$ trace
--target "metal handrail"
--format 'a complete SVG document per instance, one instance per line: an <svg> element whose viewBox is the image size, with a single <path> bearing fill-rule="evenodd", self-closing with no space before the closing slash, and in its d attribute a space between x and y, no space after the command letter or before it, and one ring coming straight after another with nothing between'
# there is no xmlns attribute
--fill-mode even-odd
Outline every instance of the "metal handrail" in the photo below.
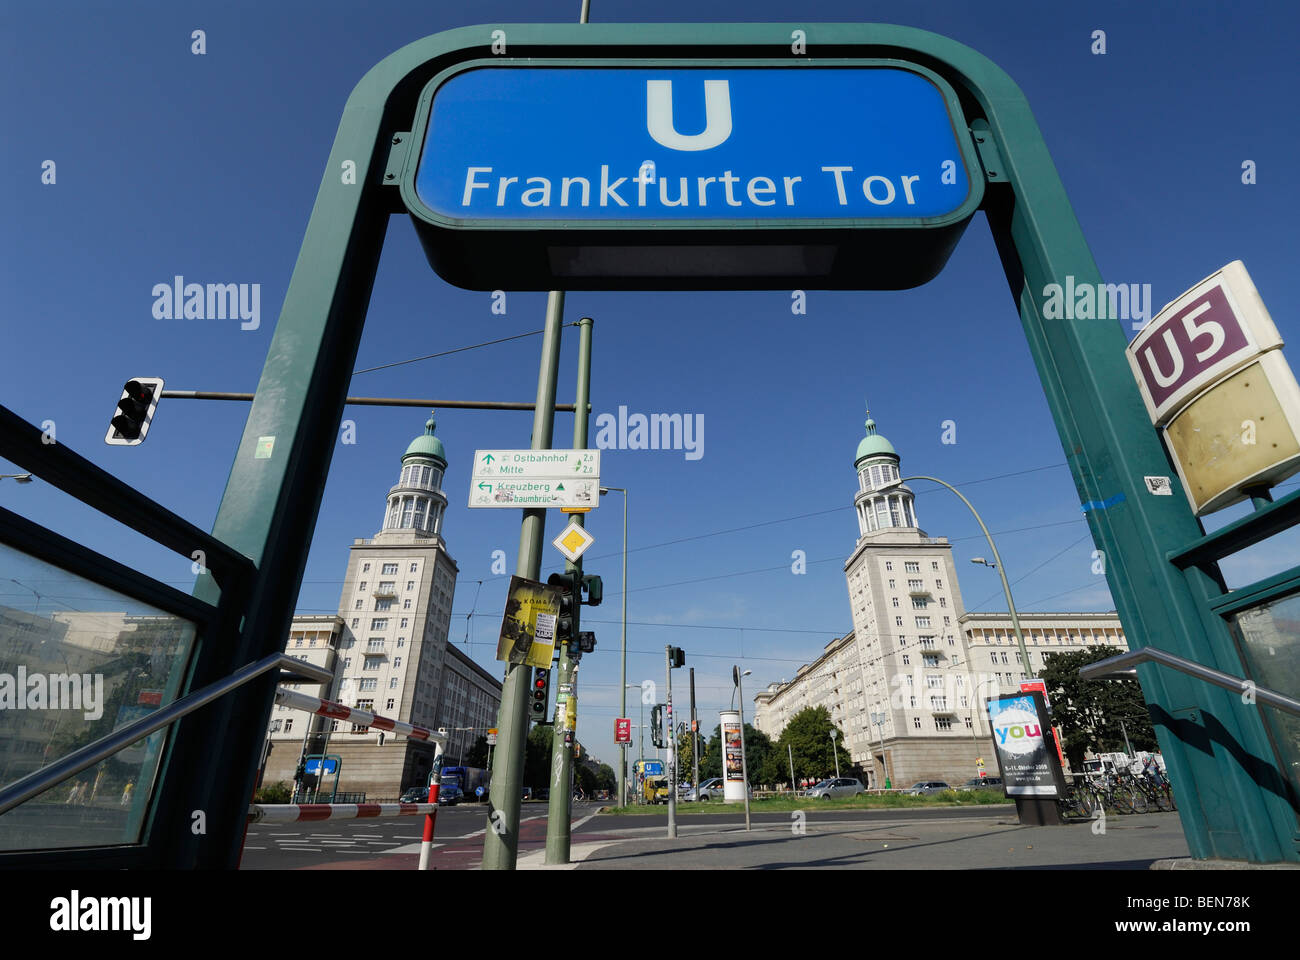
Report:
<svg viewBox="0 0 1300 960"><path fill-rule="evenodd" d="M1080 669L1080 679L1132 678L1135 674L1134 666L1144 662L1153 662L1187 674L1204 681L1238 693L1250 693L1256 702L1262 702L1293 715L1300 715L1300 700L1258 685L1247 679L1231 675L1170 653L1159 648L1145 647L1096 662Z"/></svg>
<svg viewBox="0 0 1300 960"><path fill-rule="evenodd" d="M297 677L306 678L313 682L328 683L333 680L333 672L279 652L244 666L228 676L186 696L75 751L53 764L32 773L0 791L0 815L55 786L61 782L131 745L146 736L277 667L291 669Z"/></svg>

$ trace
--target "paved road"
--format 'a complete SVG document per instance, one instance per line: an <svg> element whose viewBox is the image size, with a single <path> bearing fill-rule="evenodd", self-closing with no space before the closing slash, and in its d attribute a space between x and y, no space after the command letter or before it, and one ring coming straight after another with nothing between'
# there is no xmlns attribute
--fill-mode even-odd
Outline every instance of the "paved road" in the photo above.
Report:
<svg viewBox="0 0 1300 960"><path fill-rule="evenodd" d="M240 869L413 869L417 865L424 817L415 816L389 819L368 819L282 824L260 823L249 826ZM438 869L468 869L480 866L483 834L486 827L486 804L460 804L439 809L436 821L433 866ZM544 847L547 803L529 802L521 806L521 851ZM579 822L599 808L598 804L574 802L574 819Z"/></svg>

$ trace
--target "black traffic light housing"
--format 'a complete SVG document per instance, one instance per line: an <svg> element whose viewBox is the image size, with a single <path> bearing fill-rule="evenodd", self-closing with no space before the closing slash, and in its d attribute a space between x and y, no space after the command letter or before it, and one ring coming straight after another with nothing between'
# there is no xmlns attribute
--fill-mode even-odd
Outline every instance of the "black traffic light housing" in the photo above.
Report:
<svg viewBox="0 0 1300 960"><path fill-rule="evenodd" d="M678 647L669 647L668 653L668 657L670 668L679 668L683 666L685 662L685 654L683 649Z"/></svg>
<svg viewBox="0 0 1300 960"><path fill-rule="evenodd" d="M529 717L535 722L542 724L546 723L549 700L549 691L550 669L537 667L534 672L529 703Z"/></svg>
<svg viewBox="0 0 1300 960"><path fill-rule="evenodd" d="M596 645L596 638L594 632L588 631L582 631L578 633L578 648L581 653L593 653Z"/></svg>
<svg viewBox="0 0 1300 960"><path fill-rule="evenodd" d="M652 707L651 716L651 733L652 745L656 747L662 748L666 746L663 734L663 716L665 704L657 704Z"/></svg>
<svg viewBox="0 0 1300 960"><path fill-rule="evenodd" d="M112 445L137 445L145 439L163 389L162 378L138 377L128 381L124 386L104 442Z"/></svg>
<svg viewBox="0 0 1300 960"><path fill-rule="evenodd" d="M580 597L580 574L575 571L551 574L548 578L548 585L561 587L560 609L557 619L555 641L557 645L575 643L578 629Z"/></svg>
<svg viewBox="0 0 1300 960"><path fill-rule="evenodd" d="M581 602L593 607L600 605L603 597L603 582L600 575L582 575L581 581L582 591L587 594L587 599Z"/></svg>

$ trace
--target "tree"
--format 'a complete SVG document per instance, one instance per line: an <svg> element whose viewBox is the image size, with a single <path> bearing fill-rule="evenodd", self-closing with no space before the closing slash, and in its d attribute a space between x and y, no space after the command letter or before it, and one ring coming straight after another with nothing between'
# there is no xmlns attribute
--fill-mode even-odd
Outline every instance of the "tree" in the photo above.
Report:
<svg viewBox="0 0 1300 960"><path fill-rule="evenodd" d="M691 781L694 775L694 754L693 735L687 728L677 740L677 778L679 782ZM701 777L704 777L703 766L701 763Z"/></svg>
<svg viewBox="0 0 1300 960"><path fill-rule="evenodd" d="M617 777L615 771L607 764L601 763L596 771L596 775L597 789L613 792L617 790Z"/></svg>
<svg viewBox="0 0 1300 960"><path fill-rule="evenodd" d="M488 747L486 735L480 735L466 753L464 762L466 766L483 768L487 767Z"/></svg>
<svg viewBox="0 0 1300 960"><path fill-rule="evenodd" d="M843 746L843 734L834 724L827 709L823 707L809 707L794 715L788 723L773 748L774 758L765 773L773 775L773 782L789 782L789 757L793 757L794 775L796 779L822 779L835 776L837 754L840 775L848 775L856 769L850 754Z"/></svg>
<svg viewBox="0 0 1300 960"><path fill-rule="evenodd" d="M1125 748L1125 731L1134 750L1157 750L1158 746L1140 685L1134 680L1082 680L1078 674L1079 668L1114 655L1113 649L1097 648L1048 655L1038 677L1045 682L1051 704L1052 723L1061 729L1063 751L1072 767L1079 768L1087 752L1123 752Z"/></svg>
<svg viewBox="0 0 1300 960"><path fill-rule="evenodd" d="M549 725L536 725L530 731L527 737L524 772L524 786L537 790L549 787L553 734L553 728Z"/></svg>

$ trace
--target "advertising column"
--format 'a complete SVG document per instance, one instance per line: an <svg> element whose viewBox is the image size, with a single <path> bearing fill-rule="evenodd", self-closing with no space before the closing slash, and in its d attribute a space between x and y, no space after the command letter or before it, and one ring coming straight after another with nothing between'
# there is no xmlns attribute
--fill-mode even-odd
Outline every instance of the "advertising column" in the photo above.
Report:
<svg viewBox="0 0 1300 960"><path fill-rule="evenodd" d="M1027 825L1056 825L1061 823L1056 800L1066 794L1063 773L1056 751L1047 741L1045 732L1051 730L1045 702L1041 693L1034 691L1015 696L1001 696L986 699L995 750L1006 793L1015 800L1020 822Z"/></svg>
<svg viewBox="0 0 1300 960"><path fill-rule="evenodd" d="M739 711L720 711L723 752L723 766L724 798L726 802L743 802L745 798L745 783L743 767L743 752L741 734L741 720Z"/></svg>

